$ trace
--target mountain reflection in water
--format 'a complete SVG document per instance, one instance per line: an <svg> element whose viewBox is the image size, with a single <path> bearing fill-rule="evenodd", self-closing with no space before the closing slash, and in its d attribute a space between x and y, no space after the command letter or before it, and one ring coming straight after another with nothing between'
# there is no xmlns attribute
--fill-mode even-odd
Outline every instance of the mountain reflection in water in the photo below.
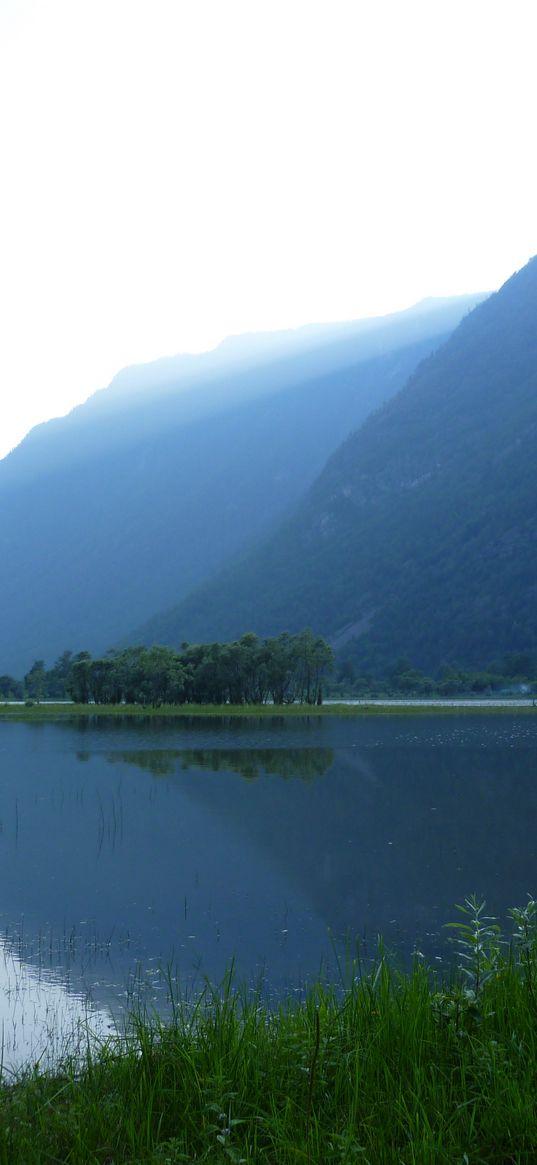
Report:
<svg viewBox="0 0 537 1165"><path fill-rule="evenodd" d="M28 961L36 950L46 953L46 966L69 974L71 983L87 984L99 1005L108 1006L113 997L128 1000L133 968L141 967L152 985L151 1006L165 1007L158 969L173 966L178 983L196 991L206 980L218 981L233 959L238 980L263 981L275 993L316 978L320 970L336 973L335 951L375 957L378 935L407 962L416 942L429 960L451 956L443 924L457 917L454 906L472 892L487 898L488 910L504 922L507 910L537 891L537 716L331 717L197 718L0 724L0 930L19 937L14 950Z"/></svg>
<svg viewBox="0 0 537 1165"><path fill-rule="evenodd" d="M83 993L74 993L69 990L59 974L25 961L18 956L8 943L0 938L0 987L1 1077L7 1078L18 1069L33 1064L46 1071L67 1057L75 1061L84 1057L90 1049L110 1036L115 1030L111 1017L106 1010L98 1010L91 1006Z"/></svg>

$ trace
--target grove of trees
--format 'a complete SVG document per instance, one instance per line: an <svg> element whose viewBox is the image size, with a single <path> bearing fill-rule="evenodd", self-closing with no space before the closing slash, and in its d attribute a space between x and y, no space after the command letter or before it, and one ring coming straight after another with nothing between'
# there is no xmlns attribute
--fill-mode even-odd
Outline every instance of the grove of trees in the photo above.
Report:
<svg viewBox="0 0 537 1165"><path fill-rule="evenodd" d="M86 650L75 654L65 650L48 670L42 659L36 659L22 680L0 673L0 700L31 701L71 699L78 703L117 704L130 703L159 707L164 704L201 704L320 703L323 698L432 696L537 694L537 655L530 651L509 652L472 672L458 665L444 663L435 676L425 675L408 658L400 657L388 664L360 668L344 648L335 660L329 644L308 630L292 635L287 632L263 641L251 632L230 643L183 644L180 652L163 646L116 648L95 659Z"/></svg>
<svg viewBox="0 0 537 1165"><path fill-rule="evenodd" d="M333 665L333 653L328 644L308 629L294 635L285 632L271 639L261 640L253 633L247 633L235 642L193 645L183 644L180 652L166 646L130 647L122 650L112 649L100 658L92 658L88 652L81 652L72 657L66 681L66 692L76 703L161 705L213 704L255 705L270 702L279 705L296 702L308 704L322 703L323 679Z"/></svg>

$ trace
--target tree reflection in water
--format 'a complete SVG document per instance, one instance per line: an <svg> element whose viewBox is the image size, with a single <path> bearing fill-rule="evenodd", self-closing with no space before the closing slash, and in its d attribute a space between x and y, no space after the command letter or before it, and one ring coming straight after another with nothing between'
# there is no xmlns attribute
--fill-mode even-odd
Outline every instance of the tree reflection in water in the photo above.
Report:
<svg viewBox="0 0 537 1165"><path fill-rule="evenodd" d="M208 749L174 750L126 750L110 752L106 755L110 763L122 762L149 772L156 777L168 776L179 770L198 769L214 772L226 771L235 773L248 780L253 780L264 774L278 776L284 779L299 779L306 781L323 776L333 764L334 753L332 748L295 748L291 749Z"/></svg>

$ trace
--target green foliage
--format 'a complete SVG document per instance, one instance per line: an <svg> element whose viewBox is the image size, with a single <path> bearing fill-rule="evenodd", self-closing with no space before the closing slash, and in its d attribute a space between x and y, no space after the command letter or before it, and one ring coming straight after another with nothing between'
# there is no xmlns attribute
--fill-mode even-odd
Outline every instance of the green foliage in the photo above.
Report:
<svg viewBox="0 0 537 1165"><path fill-rule="evenodd" d="M181 653L165 646L131 647L121 650L112 650L103 658L93 660L87 651L74 656L66 682L66 690L75 703L144 705L158 708L167 705L205 704L262 705L269 700L276 704L300 702L310 704L322 704L322 685L324 677L333 665L333 653L324 640L306 630L293 637L285 633L272 640L260 641L253 633L246 633L237 641L226 644L183 645Z"/></svg>
<svg viewBox="0 0 537 1165"><path fill-rule="evenodd" d="M445 924L457 932L457 936L454 940L459 960L458 967L466 983L465 996L473 1003L479 1003L486 983L497 973L499 964L501 947L500 928L495 918L484 914L486 903L473 895L456 907L466 920Z"/></svg>
<svg viewBox="0 0 537 1165"><path fill-rule="evenodd" d="M38 702L44 697L46 688L46 672L43 660L35 660L30 670L24 677L24 686L27 693L28 697Z"/></svg>
<svg viewBox="0 0 537 1165"><path fill-rule="evenodd" d="M229 771L236 773L248 780L255 780L263 773L273 774L283 780L299 778L305 781L318 777L327 772L334 760L333 750L329 748L291 749L199 749L173 750L122 750L111 753L108 758L111 763L120 761L150 772L156 777L165 776L176 771L179 764L182 768L206 769L212 772Z"/></svg>
<svg viewBox="0 0 537 1165"><path fill-rule="evenodd" d="M417 962L407 975L396 970L381 950L373 965L351 962L345 983L334 987L319 981L297 1002L288 997L270 1007L258 992L237 989L230 972L219 986L207 985L197 1000L174 999L171 1023L134 1017L127 1038L105 1042L97 1055L88 1053L85 1065L64 1063L53 1076L32 1071L0 1088L0 1165L45 1165L63 1161L75 1165L178 1165L184 1163L263 1165L460 1165L464 1163L529 1165L537 1156L537 1037L534 1000L527 975L527 959L536 969L535 900L510 914L515 933L510 947L478 899L470 896L462 906L457 941L459 954L469 954L475 996L468 1000L468 976L456 971L446 984ZM481 945L490 964L484 976Z"/></svg>
<svg viewBox="0 0 537 1165"><path fill-rule="evenodd" d="M90 683L91 661L90 653L86 651L82 651L75 655L66 682L66 689L67 693L76 703L85 704L89 703L91 692Z"/></svg>
<svg viewBox="0 0 537 1165"><path fill-rule="evenodd" d="M527 905L521 908L512 908L509 913L514 924L512 941L516 960L523 970L526 983L533 1000L537 1006L537 1000L535 996L535 980L537 965L537 902L529 895Z"/></svg>
<svg viewBox="0 0 537 1165"><path fill-rule="evenodd" d="M5 701L8 700L22 700L24 693L24 686L22 682L9 675L0 675L0 699Z"/></svg>
<svg viewBox="0 0 537 1165"><path fill-rule="evenodd" d="M336 658L334 679L327 684L327 693L333 696L418 697L482 697L503 695L508 696L533 696L537 690L537 684L534 679L536 660L533 653L528 652L517 655L517 670L515 674L509 671L508 660L494 660L476 670L465 669L457 665L442 665L436 674L429 676L414 666L408 658L400 658L385 665L371 660L368 668L360 668L352 655L340 653Z"/></svg>

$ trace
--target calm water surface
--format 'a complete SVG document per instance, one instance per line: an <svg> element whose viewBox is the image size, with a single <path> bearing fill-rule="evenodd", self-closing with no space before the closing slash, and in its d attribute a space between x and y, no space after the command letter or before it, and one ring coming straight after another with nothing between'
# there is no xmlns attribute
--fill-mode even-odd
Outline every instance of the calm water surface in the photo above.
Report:
<svg viewBox="0 0 537 1165"><path fill-rule="evenodd" d="M129 1005L143 983L149 1005L165 1009L167 968L189 990L221 977L233 958L238 980L264 980L269 990L297 989L322 969L335 971L335 949L374 953L378 932L405 959L417 945L430 960L447 955L443 923L454 918L454 904L473 891L486 897L491 911L499 916L537 890L537 718L512 715L481 716L442 717L212 719L35 723L0 723L0 961L4 968L3 1060L16 1059L11 1033L18 1026L7 1006L24 980L28 999L36 987L49 1022L61 990L78 1016L91 998L95 1023ZM27 1048L18 1033L16 1048Z"/></svg>

